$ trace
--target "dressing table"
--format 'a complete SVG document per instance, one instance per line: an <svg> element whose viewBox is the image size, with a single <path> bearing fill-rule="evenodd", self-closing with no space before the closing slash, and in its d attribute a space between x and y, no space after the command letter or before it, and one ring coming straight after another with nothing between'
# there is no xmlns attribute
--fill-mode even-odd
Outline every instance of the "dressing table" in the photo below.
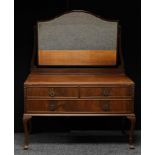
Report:
<svg viewBox="0 0 155 155"><path fill-rule="evenodd" d="M29 133L28 124L32 117L43 116L43 117L56 116L72 116L76 117L81 116L93 116L114 117L116 116L128 118L130 122L129 139L129 144L130 148L133 148L133 134L136 118L134 112L134 82L128 77L125 74L121 49L121 44L119 22L117 21L108 21L85 11L72 11L63 14L51 20L38 22L36 27L35 42L35 46L32 60L31 71L24 83L24 112L23 116L24 132L24 149L28 149L29 142Z"/></svg>

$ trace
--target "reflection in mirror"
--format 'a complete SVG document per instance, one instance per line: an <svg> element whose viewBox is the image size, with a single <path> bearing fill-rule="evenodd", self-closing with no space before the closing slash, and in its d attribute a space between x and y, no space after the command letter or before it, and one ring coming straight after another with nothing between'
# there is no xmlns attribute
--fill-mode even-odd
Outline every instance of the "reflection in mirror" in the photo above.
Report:
<svg viewBox="0 0 155 155"><path fill-rule="evenodd" d="M44 22L38 22L38 45L39 61L39 65L116 65L116 61L117 37L117 22L113 22L105 21L95 16L85 12L73 12L67 13L54 19L50 21Z"/></svg>

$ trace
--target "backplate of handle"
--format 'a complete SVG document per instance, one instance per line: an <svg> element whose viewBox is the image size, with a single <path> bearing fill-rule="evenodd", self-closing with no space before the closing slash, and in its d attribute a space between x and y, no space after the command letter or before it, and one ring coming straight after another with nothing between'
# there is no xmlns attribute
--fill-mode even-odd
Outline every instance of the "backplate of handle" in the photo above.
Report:
<svg viewBox="0 0 155 155"><path fill-rule="evenodd" d="M110 109L109 101L104 101L102 105L103 112L104 111L109 111Z"/></svg>
<svg viewBox="0 0 155 155"><path fill-rule="evenodd" d="M49 109L52 111L56 110L57 106L56 103L52 101L49 105Z"/></svg>
<svg viewBox="0 0 155 155"><path fill-rule="evenodd" d="M55 95L55 93L54 88L50 88L48 94L50 95L48 96L54 97Z"/></svg>
<svg viewBox="0 0 155 155"><path fill-rule="evenodd" d="M102 94L104 95L102 96L108 96L109 94L109 89L107 88L103 88Z"/></svg>

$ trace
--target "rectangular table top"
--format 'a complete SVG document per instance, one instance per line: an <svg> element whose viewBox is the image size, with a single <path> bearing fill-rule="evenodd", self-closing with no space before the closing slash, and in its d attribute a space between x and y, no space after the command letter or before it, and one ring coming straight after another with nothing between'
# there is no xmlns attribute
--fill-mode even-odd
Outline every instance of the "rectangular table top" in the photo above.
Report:
<svg viewBox="0 0 155 155"><path fill-rule="evenodd" d="M87 75L72 75L74 74L66 75L62 74L64 75L42 74L29 74L29 75L24 84L27 85L31 85L52 84L50 85L57 84L55 85L64 84L76 84L74 85L83 84L96 84L98 85L103 84L101 85L108 84L125 84L129 85L134 84L132 80L126 76L122 74L114 75L91 75L93 74Z"/></svg>

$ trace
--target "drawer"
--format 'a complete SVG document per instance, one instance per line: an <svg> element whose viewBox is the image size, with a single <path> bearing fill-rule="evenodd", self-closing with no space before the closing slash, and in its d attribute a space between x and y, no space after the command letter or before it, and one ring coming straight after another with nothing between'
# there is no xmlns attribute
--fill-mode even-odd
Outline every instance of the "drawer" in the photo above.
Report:
<svg viewBox="0 0 155 155"><path fill-rule="evenodd" d="M128 113L132 112L132 100L92 100L74 100L76 101L70 100L58 100L27 100L26 105L26 112L31 113L96 113L94 112L101 113Z"/></svg>
<svg viewBox="0 0 155 155"><path fill-rule="evenodd" d="M78 96L78 91L77 87L28 87L26 91L27 98L28 97L43 98L77 98Z"/></svg>
<svg viewBox="0 0 155 155"><path fill-rule="evenodd" d="M132 87L81 87L80 90L80 97L83 98L98 98L113 97L128 97L134 95L132 94L133 90L132 92Z"/></svg>

